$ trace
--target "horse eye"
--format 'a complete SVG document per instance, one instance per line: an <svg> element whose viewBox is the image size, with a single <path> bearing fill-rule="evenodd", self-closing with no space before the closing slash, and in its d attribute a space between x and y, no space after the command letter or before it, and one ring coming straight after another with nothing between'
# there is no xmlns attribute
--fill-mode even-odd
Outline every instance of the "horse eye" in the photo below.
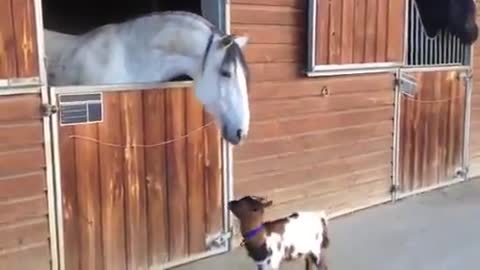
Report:
<svg viewBox="0 0 480 270"><path fill-rule="evenodd" d="M223 70L219 73L221 73L221 76L229 78L231 77L231 73L228 71Z"/></svg>

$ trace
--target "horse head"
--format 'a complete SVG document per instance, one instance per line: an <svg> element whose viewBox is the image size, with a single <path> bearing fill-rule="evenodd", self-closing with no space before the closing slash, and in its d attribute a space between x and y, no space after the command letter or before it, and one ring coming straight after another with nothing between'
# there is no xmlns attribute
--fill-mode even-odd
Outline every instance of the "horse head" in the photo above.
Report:
<svg viewBox="0 0 480 270"><path fill-rule="evenodd" d="M194 78L196 95L203 104L205 109L212 115L221 127L223 138L235 146L246 138L249 129L250 115L248 97L248 68L241 49L248 43L248 37L230 35L222 36L212 33L209 38L208 44L203 57L201 66L198 77Z"/></svg>
<svg viewBox="0 0 480 270"><path fill-rule="evenodd" d="M417 5L424 28L428 36L432 38L437 35L440 30L446 30L459 38L463 43L472 44L478 37L478 27L476 23L476 5L474 0L415 0Z"/></svg>

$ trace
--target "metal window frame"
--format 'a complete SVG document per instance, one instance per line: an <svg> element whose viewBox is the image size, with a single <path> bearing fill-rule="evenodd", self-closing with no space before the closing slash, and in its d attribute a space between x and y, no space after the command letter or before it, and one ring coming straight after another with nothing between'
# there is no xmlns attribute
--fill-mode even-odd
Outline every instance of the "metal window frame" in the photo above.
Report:
<svg viewBox="0 0 480 270"><path fill-rule="evenodd" d="M307 24L308 30L307 39L308 37L307 46L308 56L306 69L305 73L307 77L318 77L342 75L366 74L373 73L395 72L399 68L403 66L403 63L399 62L378 62L355 64L344 64L338 65L334 64L320 65L316 63L316 42L317 38L316 31L317 26L316 22L317 16L317 0L308 0L308 17Z"/></svg>
<svg viewBox="0 0 480 270"><path fill-rule="evenodd" d="M305 75L308 77L320 77L344 75L366 74L377 73L396 72L397 68L406 69L413 71L419 71L424 70L426 71L441 70L464 69L473 66L474 45L471 45L467 53L468 63L468 65L449 64L437 65L407 65L408 55L408 39L409 33L408 29L409 17L409 8L410 0L406 0L404 4L405 14L404 22L403 57L402 62L382 62L355 64L347 64L335 65L337 64L319 65L316 62L316 37L317 0L308 0L308 16L307 25L308 29L307 38L307 48L308 54Z"/></svg>

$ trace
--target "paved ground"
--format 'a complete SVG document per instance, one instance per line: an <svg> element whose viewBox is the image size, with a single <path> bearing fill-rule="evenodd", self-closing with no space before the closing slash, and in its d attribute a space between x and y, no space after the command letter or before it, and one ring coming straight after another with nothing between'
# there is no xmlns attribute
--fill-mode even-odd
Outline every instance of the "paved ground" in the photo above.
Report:
<svg viewBox="0 0 480 270"><path fill-rule="evenodd" d="M480 270L480 179L469 182L408 198L394 205L390 204L372 208L347 216L341 217L330 222L332 245L329 253L330 270L407 270ZM210 270L225 269L231 270L244 269L254 269L247 259L242 249L237 249L230 253L177 268L177 270L195 270L206 269ZM304 269L300 264L285 265L284 269Z"/></svg>

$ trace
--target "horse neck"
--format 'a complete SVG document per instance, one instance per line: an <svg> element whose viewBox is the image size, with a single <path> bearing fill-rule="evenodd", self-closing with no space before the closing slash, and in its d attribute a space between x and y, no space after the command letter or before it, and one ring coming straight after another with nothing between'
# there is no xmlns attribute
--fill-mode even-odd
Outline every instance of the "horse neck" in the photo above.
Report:
<svg viewBox="0 0 480 270"><path fill-rule="evenodd" d="M76 43L77 37L73 35L62 33L44 29L45 41L45 48L47 57L47 62L54 63L59 60L63 52L74 44Z"/></svg>
<svg viewBox="0 0 480 270"><path fill-rule="evenodd" d="M195 80L199 76L202 66L203 60L212 30L208 27L203 25L195 27L187 24L174 24L170 23L156 31L153 37L144 37L150 39L156 56L146 55L145 61L149 62L152 66L148 69L158 74L151 74L152 77L164 79L170 79L182 75L187 75ZM136 46L134 42L132 45ZM157 28L159 24L156 24Z"/></svg>

